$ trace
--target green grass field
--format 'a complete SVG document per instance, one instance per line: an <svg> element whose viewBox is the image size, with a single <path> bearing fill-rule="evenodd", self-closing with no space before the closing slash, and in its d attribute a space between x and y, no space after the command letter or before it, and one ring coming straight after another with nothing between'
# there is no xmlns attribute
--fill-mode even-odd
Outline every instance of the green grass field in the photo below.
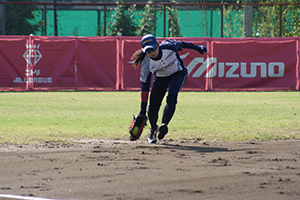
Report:
<svg viewBox="0 0 300 200"><path fill-rule="evenodd" d="M70 91L36 92L0 92L0 144L33 144L45 142L71 143L76 139L128 139L129 135L128 130L133 114L138 114L140 107L140 92L116 92L90 91L86 92ZM289 92L180 92L176 112L169 126L169 132L165 139L184 140L192 139L201 140L228 141L290 139L300 139L300 92L291 91ZM149 125L144 130L141 139L145 139L149 131ZM159 120L161 120L161 112Z"/></svg>

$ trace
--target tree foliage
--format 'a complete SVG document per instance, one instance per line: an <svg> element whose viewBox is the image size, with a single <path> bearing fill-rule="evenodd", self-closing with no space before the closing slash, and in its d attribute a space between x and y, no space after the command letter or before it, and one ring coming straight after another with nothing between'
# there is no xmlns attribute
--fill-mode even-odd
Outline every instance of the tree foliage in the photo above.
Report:
<svg viewBox="0 0 300 200"><path fill-rule="evenodd" d="M133 36L137 35L135 33L137 29L135 22L134 14L136 5L128 6L124 5L122 1L118 1L118 5L117 6L114 10L115 12L113 16L112 17L113 20L110 24L109 22L108 30L111 36L116 36L117 34L117 30L121 28L123 29L124 35L129 36Z"/></svg>
<svg viewBox="0 0 300 200"><path fill-rule="evenodd" d="M237 0L237 3L271 3L267 5L253 6L252 37L300 37L300 6L296 5L270 5L273 3L299 3L300 0ZM154 1L158 2L158 0L149 0L142 11L137 11L136 5L129 6L124 4L121 0L119 0L115 9L111 10L113 14L110 17L108 13L107 35L115 36L119 28L123 29L124 35L129 36L142 36L149 33L155 35L159 25L158 19L163 12L163 5L152 5ZM20 35L39 34L44 22L41 20L41 11L37 5L5 4L5 29L7 35ZM237 5L237 6L226 5L222 7L223 15L223 31L224 37L243 37L243 18L244 6ZM162 22L168 24L168 34L165 36L176 37L181 37L181 28L179 14L175 0L169 0L174 5L165 5L167 17L167 22ZM73 35L78 35L78 26L73 30ZM25 0L6 0L9 2L22 2ZM207 20L204 24L208 25ZM31 2L36 0L27 0ZM207 26L205 30L210 29ZM96 35L100 35L99 31Z"/></svg>
<svg viewBox="0 0 300 200"><path fill-rule="evenodd" d="M253 32L253 36L258 37L281 37L279 36L287 37L300 36L300 7L292 5L262 5L254 7L253 26L254 27ZM295 0L253 0L253 3L295 3Z"/></svg>
<svg viewBox="0 0 300 200"><path fill-rule="evenodd" d="M180 18L179 18L177 6L167 6L168 15L169 27L169 37L180 37L182 36L180 32ZM170 0L170 3L176 3L176 1L174 0Z"/></svg>
<svg viewBox="0 0 300 200"><path fill-rule="evenodd" d="M282 16L283 16L282 22L283 30L282 36L287 37L289 37L300 36L300 9L299 5L298 7L291 5L287 6L284 6L283 12ZM292 0L288 1L291 2L292 2Z"/></svg>
<svg viewBox="0 0 300 200"><path fill-rule="evenodd" d="M139 20L139 24L137 32L138 37L139 36L143 36L147 34L150 34L155 35L156 26L157 18L156 13L157 9L152 5L150 5L154 2L151 0L149 0L145 6L144 7L144 12L142 12L140 13L141 19Z"/></svg>
<svg viewBox="0 0 300 200"><path fill-rule="evenodd" d="M242 35L243 35L243 13L240 9L240 8L235 6L229 5L231 6L225 6L224 11L224 15L223 13L224 19L224 37L229 37L227 38L234 37L238 37Z"/></svg>
<svg viewBox="0 0 300 200"><path fill-rule="evenodd" d="M126 6L119 1L117 8L115 9L115 13L112 17L114 21L110 24L109 29L110 35L116 35L117 29L122 28L126 36L132 36L136 35L138 36L142 36L146 34L151 34L155 35L157 18L157 11L161 10L161 6L155 7L152 5L153 1L149 0L145 6L143 12L138 12L141 18L136 24L135 15L136 5L130 7ZM168 31L170 37L181 37L179 18L177 6L166 6L166 8L168 15L169 26ZM176 3L176 0L171 0L170 3Z"/></svg>
<svg viewBox="0 0 300 200"><path fill-rule="evenodd" d="M28 35L37 33L41 28L42 24L41 20L40 22L32 23L29 21L35 21L36 17L34 11L38 9L37 5L33 5L27 4L29 5L13 4L6 4L5 7L5 17L6 31L6 35ZM7 2L13 1L14 2L24 2L21 0L8 0Z"/></svg>
<svg viewBox="0 0 300 200"><path fill-rule="evenodd" d="M254 25L254 29L253 36L258 37L279 37L279 7L275 6L257 6L255 9L255 13L253 17ZM262 4L262 1L258 2Z"/></svg>

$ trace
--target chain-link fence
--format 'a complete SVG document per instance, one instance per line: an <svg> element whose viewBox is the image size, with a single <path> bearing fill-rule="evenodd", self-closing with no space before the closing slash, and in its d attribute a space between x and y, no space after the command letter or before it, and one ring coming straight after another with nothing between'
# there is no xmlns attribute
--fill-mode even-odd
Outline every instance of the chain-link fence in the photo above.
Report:
<svg viewBox="0 0 300 200"><path fill-rule="evenodd" d="M300 36L300 3L254 4L222 3L154 3L150 4L144 3L124 3L120 4L116 3L55 3L0 2L0 34L5 35L21 35L32 34L40 36L108 36L116 34L116 29L121 28L126 32L126 27L116 27L117 16L119 11L118 6L122 5L124 13L130 16L128 19L135 28L133 36L137 36L142 33L138 31L145 28L145 17L150 7L152 12L149 19L151 23L148 27L148 32L159 37L179 36L188 37L235 37L239 38L244 37L287 37ZM171 30L172 26L178 22L179 35L172 35ZM22 27L23 24L29 23L27 27Z"/></svg>

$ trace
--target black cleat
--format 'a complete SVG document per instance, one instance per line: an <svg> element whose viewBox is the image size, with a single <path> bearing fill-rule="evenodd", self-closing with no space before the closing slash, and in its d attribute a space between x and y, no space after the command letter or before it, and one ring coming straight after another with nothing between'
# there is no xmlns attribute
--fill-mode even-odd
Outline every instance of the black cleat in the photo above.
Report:
<svg viewBox="0 0 300 200"><path fill-rule="evenodd" d="M168 128L166 124L164 122L158 129L158 135L157 136L159 140L163 139L168 132Z"/></svg>

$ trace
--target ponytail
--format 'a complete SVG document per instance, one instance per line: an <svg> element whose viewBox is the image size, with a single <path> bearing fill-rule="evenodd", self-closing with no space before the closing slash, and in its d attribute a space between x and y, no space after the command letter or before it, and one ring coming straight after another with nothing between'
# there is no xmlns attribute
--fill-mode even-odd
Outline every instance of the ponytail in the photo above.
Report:
<svg viewBox="0 0 300 200"><path fill-rule="evenodd" d="M132 54L131 59L132 61L133 59L133 64L132 64L135 69L137 69L142 62L146 55L142 50L143 49L140 49L138 50Z"/></svg>

